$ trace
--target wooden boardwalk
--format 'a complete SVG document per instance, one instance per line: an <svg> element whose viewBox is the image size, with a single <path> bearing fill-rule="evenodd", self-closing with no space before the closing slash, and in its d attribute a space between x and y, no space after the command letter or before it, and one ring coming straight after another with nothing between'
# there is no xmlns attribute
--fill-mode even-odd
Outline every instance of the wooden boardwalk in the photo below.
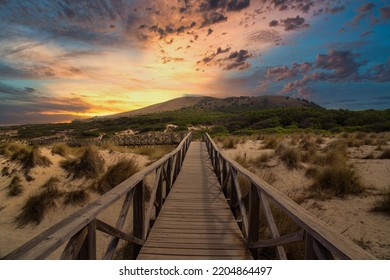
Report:
<svg viewBox="0 0 390 280"><path fill-rule="evenodd" d="M192 142L186 156L180 173L148 237L137 259L238 259L252 259L243 236L228 205L214 172L207 151L206 145L202 142Z"/></svg>

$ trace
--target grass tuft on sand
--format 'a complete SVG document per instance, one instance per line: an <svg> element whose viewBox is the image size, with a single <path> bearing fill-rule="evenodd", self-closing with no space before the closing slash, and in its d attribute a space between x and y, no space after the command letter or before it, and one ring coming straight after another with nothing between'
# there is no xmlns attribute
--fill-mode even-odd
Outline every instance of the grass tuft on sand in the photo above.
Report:
<svg viewBox="0 0 390 280"><path fill-rule="evenodd" d="M103 194L110 190L119 184L139 171L139 168L135 160L131 159L125 159L120 161L116 164L110 167L109 167L107 171L97 183L93 185L93 189L97 191L98 193Z"/></svg>
<svg viewBox="0 0 390 280"><path fill-rule="evenodd" d="M312 186L313 189L318 192L325 191L329 192L337 196L342 197L348 194L358 194L364 192L364 185L363 187L360 177L356 173L354 169L350 166L342 164L336 164L324 167L315 174L314 175L314 182Z"/></svg>
<svg viewBox="0 0 390 280"><path fill-rule="evenodd" d="M88 201L89 199L89 195L87 191L85 190L74 190L69 192L68 191L65 195L64 202L65 205L70 205L77 206L82 204Z"/></svg>
<svg viewBox="0 0 390 280"><path fill-rule="evenodd" d="M18 196L22 194L23 192L24 187L23 186L21 183L21 180L19 176L14 176L11 182L8 187L8 191L7 196L12 197Z"/></svg>
<svg viewBox="0 0 390 280"><path fill-rule="evenodd" d="M381 200L378 200L372 210L376 212L380 212L384 213L388 215L390 215L390 189L384 196Z"/></svg>
<svg viewBox="0 0 390 280"><path fill-rule="evenodd" d="M33 147L33 148L28 155L23 161L23 165L26 171L27 172L33 168L39 166L46 167L50 167L52 163L49 158L46 157L41 154L38 147Z"/></svg>
<svg viewBox="0 0 390 280"><path fill-rule="evenodd" d="M16 223L19 229L29 224L39 225L44 217L47 213L49 209L55 207L55 200L63 194L56 188L51 188L43 190L36 194L29 197L26 201L22 208L21 212L19 214L15 219L15 223Z"/></svg>
<svg viewBox="0 0 390 280"><path fill-rule="evenodd" d="M80 178L85 177L88 179L93 179L99 177L104 171L104 160L100 155L98 150L94 147L88 146L85 150L83 154L80 158L72 158L65 160L61 162L61 167L65 169L69 174L73 174L75 178Z"/></svg>

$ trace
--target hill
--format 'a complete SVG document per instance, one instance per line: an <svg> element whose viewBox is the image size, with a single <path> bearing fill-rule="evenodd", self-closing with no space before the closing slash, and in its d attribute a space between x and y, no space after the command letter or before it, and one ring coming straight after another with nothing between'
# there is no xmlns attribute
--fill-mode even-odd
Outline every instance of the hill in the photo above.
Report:
<svg viewBox="0 0 390 280"><path fill-rule="evenodd" d="M190 97L182 97L156 104L151 105L140 109L129 111L117 114L100 117L95 117L90 120L112 119L150 114L163 112L174 111L186 108L190 108L221 111L254 110L278 108L299 107L320 107L312 102L302 99L298 99L282 96L251 96L229 97L224 99L204 96L192 96Z"/></svg>

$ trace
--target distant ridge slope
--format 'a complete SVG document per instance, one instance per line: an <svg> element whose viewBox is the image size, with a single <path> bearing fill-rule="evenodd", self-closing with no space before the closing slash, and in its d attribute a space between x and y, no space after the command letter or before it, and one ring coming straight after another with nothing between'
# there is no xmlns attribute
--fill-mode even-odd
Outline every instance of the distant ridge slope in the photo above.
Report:
<svg viewBox="0 0 390 280"><path fill-rule="evenodd" d="M251 96L229 97L224 99L204 96L198 96L182 97L156 104L151 105L140 109L125 112L116 114L99 117L95 117L91 120L107 119L111 119L141 115L169 111L173 111L191 107L196 109L211 110L227 110L231 111L248 110L256 110L277 108L300 107L309 107L320 108L320 106L314 103L304 99L299 99L282 96L274 96L270 95L268 96Z"/></svg>

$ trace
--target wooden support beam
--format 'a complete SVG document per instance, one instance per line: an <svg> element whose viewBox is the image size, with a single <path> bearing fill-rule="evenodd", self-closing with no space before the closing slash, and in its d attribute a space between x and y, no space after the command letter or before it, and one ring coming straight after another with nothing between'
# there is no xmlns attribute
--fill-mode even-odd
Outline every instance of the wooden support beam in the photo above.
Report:
<svg viewBox="0 0 390 280"><path fill-rule="evenodd" d="M299 231L294 233L284 235L277 238L262 240L259 241L254 243L248 244L248 248L261 248L274 247L278 246L292 243L302 241L303 239L303 229Z"/></svg>
<svg viewBox="0 0 390 280"><path fill-rule="evenodd" d="M144 182L143 180L135 186L133 205L133 236L139 239L144 240L145 235L144 228ZM134 246L134 259L136 259L141 248L141 246L136 244Z"/></svg>
<svg viewBox="0 0 390 280"><path fill-rule="evenodd" d="M280 236L280 235L270 207L267 199L264 193L261 193L259 190L258 193L260 196L261 202L261 206L264 211L265 216L266 218L267 224L270 230L271 236L273 239L281 237ZM282 260L286 260L287 258L285 251L283 247L284 246L276 246L276 251L278 258Z"/></svg>
<svg viewBox="0 0 390 280"><path fill-rule="evenodd" d="M140 245L142 246L144 243L141 239L137 238L122 231L102 221L97 219L96 222L96 226L97 230L104 232L117 238L122 239L135 244Z"/></svg>
<svg viewBox="0 0 390 280"><path fill-rule="evenodd" d="M259 238L259 229L260 207L260 199L255 185L251 184L249 202L249 224L247 240L247 244L254 243L258 242ZM259 249L255 248L250 249L250 250L254 259L257 259L258 255L258 250Z"/></svg>

